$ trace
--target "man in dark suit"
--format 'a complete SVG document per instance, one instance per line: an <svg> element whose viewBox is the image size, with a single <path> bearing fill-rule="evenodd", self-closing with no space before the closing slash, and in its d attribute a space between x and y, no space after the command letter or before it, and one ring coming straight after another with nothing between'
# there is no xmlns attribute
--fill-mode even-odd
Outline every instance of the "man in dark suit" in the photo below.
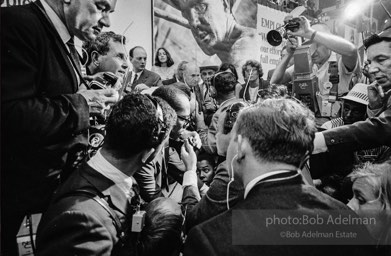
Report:
<svg viewBox="0 0 391 256"><path fill-rule="evenodd" d="M85 40L94 39L103 28L110 25L109 15L116 5L116 0L109 0L99 5L98 1L64 0L45 0L24 5L2 8L1 37L1 138L2 142L1 159L2 176L1 180L2 226L2 252L7 254L16 249L15 237L24 216L28 213L43 211L46 207L52 194L58 183L60 174L67 160L70 164L75 158L73 153L82 151L87 144L86 135L92 110L98 115L106 103L116 101L119 95L113 90L91 90L79 91L79 85L83 82L74 38Z"/></svg>
<svg viewBox="0 0 391 256"><path fill-rule="evenodd" d="M129 52L129 57L131 62L133 66L133 70L129 73L128 82L124 91L129 92L135 89L137 85L142 84L151 87L162 86L162 81L160 76L154 72L145 69L146 62L147 58L147 54L144 48L140 46L137 46L132 48Z"/></svg>
<svg viewBox="0 0 391 256"><path fill-rule="evenodd" d="M45 212L39 225L37 235L37 249L39 255L125 255L121 253L131 253L132 248L122 247L122 230L127 235L131 222L131 217L134 212L136 205L130 205L128 201L133 200L135 195L132 189L132 176L134 172L140 169L143 163L151 161L162 148L163 142L167 137L175 120L175 112L166 102L160 99L138 94L131 94L125 96L113 109L107 121L105 142L102 148L86 163L71 175L55 194L47 212ZM77 191L81 189L89 191L100 197L115 214L119 220L120 225L116 225L115 218L111 217L108 211L93 199Z"/></svg>
<svg viewBox="0 0 391 256"><path fill-rule="evenodd" d="M259 104L244 109L240 112L232 131L232 135L227 154L228 170L232 181L237 180L244 185L244 200L240 201L229 210L197 226L190 230L183 255L334 255L331 253L355 253L359 255L369 255L363 250L359 252L357 246L325 246L321 247L318 245L349 244L371 243L368 233L363 225L331 225L328 221L338 218L358 217L346 205L322 193L315 188L305 184L299 168L305 162L307 154L311 152L314 135L316 131L314 117L309 109L290 99L269 99ZM336 232L352 232L356 235L354 239L342 238ZM312 219L311 226L306 220Z"/></svg>

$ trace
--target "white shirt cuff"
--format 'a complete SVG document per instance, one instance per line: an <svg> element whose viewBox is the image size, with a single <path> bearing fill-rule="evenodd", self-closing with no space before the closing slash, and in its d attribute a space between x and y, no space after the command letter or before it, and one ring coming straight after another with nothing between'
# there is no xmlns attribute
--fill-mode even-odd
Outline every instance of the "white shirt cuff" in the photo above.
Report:
<svg viewBox="0 0 391 256"><path fill-rule="evenodd" d="M328 150L324 136L322 132L317 132L316 134L315 132L314 147L312 154L317 154L325 152L329 151Z"/></svg>
<svg viewBox="0 0 391 256"><path fill-rule="evenodd" d="M187 171L184 173L182 186L185 187L185 186L189 186L193 185L193 186L197 187L197 175L195 171Z"/></svg>

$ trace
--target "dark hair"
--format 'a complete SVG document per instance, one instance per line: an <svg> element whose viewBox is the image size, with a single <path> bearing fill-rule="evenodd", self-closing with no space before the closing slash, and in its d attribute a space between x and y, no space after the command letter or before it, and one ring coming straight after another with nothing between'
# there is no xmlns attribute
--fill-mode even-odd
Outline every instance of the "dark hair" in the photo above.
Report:
<svg viewBox="0 0 391 256"><path fill-rule="evenodd" d="M213 84L217 92L222 93L228 93L234 91L237 83L237 79L235 77L233 73L228 70L225 71L219 72L215 74L212 81L213 81L212 85Z"/></svg>
<svg viewBox="0 0 391 256"><path fill-rule="evenodd" d="M127 95L115 105L113 107L106 124L106 133L104 147L111 151L114 156L120 159L128 157L141 152L144 150L157 147L167 135L171 127L167 126L166 129L167 131L164 137L159 140L153 139L162 128L157 115L157 110L153 102L145 95L132 93ZM167 105L163 107L167 110Z"/></svg>
<svg viewBox="0 0 391 256"><path fill-rule="evenodd" d="M237 117L241 109L245 107L250 106L245 102L241 102L243 101L239 102L233 103L226 109L226 113L224 121L224 125L223 134L226 134L230 133L233 127L233 126L237 119Z"/></svg>
<svg viewBox="0 0 391 256"><path fill-rule="evenodd" d="M110 51L109 42L112 38L113 42L116 42L123 43L125 46L126 42L126 37L123 36L115 33L111 31L107 32L103 32L98 35L94 40L90 41L85 41L83 45L83 47L86 51L88 55L88 60L86 64L87 65L91 64L92 59L91 55L93 51L95 51L102 55L105 55ZM83 55L85 58L85 54L83 51Z"/></svg>
<svg viewBox="0 0 391 256"><path fill-rule="evenodd" d="M152 94L154 96L159 97L164 100L176 111L181 111L184 107L181 102L180 97L181 95L186 98L188 99L188 96L183 91L176 87L171 85L166 85L168 86L161 86L156 89Z"/></svg>
<svg viewBox="0 0 391 256"><path fill-rule="evenodd" d="M238 76L235 66L229 63L222 63L219 68L217 72L225 71L229 69L230 70L231 70L234 75L236 79L237 80L238 80Z"/></svg>
<svg viewBox="0 0 391 256"><path fill-rule="evenodd" d="M205 160L209 162L212 166L214 169L215 165L215 161L214 156L205 152L202 153L197 156L197 160L198 162L201 161Z"/></svg>
<svg viewBox="0 0 391 256"><path fill-rule="evenodd" d="M255 67L257 70L259 75L259 79L261 79L263 75L263 71L261 63L255 60L248 60L243 64L242 69L242 74L244 78L245 76L245 71L247 66L250 65L251 67Z"/></svg>
<svg viewBox="0 0 391 256"><path fill-rule="evenodd" d="M165 201L169 198L157 198L149 203L146 207L146 212L145 225L140 234L140 243L141 245L140 254L144 256L161 255L172 255L177 251L179 255L179 251L182 245L182 229L183 217L180 211L176 213L160 206Z"/></svg>
<svg viewBox="0 0 391 256"><path fill-rule="evenodd" d="M261 159L272 162L281 162L294 165L298 167L303 160L306 154L310 154L313 149L313 142L316 130L314 115L307 107L291 99L267 99L267 100L244 109L240 112L235 125L236 133L248 139L255 155Z"/></svg>
<svg viewBox="0 0 391 256"><path fill-rule="evenodd" d="M167 58L167 67L172 67L170 66L174 65L174 62L170 54L164 47L159 47L161 48L158 48L156 52L155 61L154 65L157 66L161 67L161 63L158 57L159 50L161 50L165 51Z"/></svg>
<svg viewBox="0 0 391 256"><path fill-rule="evenodd" d="M390 27L378 34L374 34L366 38L363 43L365 48L366 49L375 44L377 44L383 41L390 42L391 42L391 27Z"/></svg>
<svg viewBox="0 0 391 256"><path fill-rule="evenodd" d="M133 57L133 56L135 49L139 48L144 50L145 52L145 49L141 46L136 46L132 48L129 50L129 56L132 57Z"/></svg>

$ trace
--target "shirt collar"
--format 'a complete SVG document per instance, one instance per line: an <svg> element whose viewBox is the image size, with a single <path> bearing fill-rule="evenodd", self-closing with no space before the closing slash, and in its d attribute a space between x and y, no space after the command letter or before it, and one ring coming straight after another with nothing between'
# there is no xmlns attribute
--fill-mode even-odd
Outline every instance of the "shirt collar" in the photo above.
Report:
<svg viewBox="0 0 391 256"><path fill-rule="evenodd" d="M244 197L245 198L246 198L251 189L260 181L263 180L268 177L277 174L281 173L292 172L289 170L280 170L276 171L268 172L257 177L250 181L245 188Z"/></svg>
<svg viewBox="0 0 391 256"><path fill-rule="evenodd" d="M118 169L109 162L104 157L100 152L100 150L97 151L97 152L88 162L89 165L98 172L115 183L126 195L128 195L130 190L131 190L133 184L132 177L125 174Z"/></svg>
<svg viewBox="0 0 391 256"><path fill-rule="evenodd" d="M69 33L68 29L51 7L46 1L47 0L42 0L41 2L46 13L59 35L63 43L65 44L71 39L71 35ZM82 56L82 41L76 37L75 36L74 41L75 47L79 54Z"/></svg>
<svg viewBox="0 0 391 256"><path fill-rule="evenodd" d="M140 70L142 71L135 73L133 70L133 73L137 74L138 78L140 77L144 70Z"/></svg>

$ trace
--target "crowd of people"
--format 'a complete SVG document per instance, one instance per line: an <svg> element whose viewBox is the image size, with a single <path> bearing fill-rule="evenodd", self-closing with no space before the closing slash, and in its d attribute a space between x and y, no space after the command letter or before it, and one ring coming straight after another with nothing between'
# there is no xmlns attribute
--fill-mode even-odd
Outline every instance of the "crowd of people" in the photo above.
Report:
<svg viewBox="0 0 391 256"><path fill-rule="evenodd" d="M117 0L38 0L27 5L2 8L1 68L2 72L1 149L1 254L17 255L16 237L24 216L43 213L34 238L30 238L35 255L333 255L389 255L391 247L391 26L363 41L367 55L363 73L356 45L332 33L325 24L310 24L307 18L300 16L298 29L288 32L290 38L281 53L281 61L265 80L261 63L254 59L237 59L231 61L243 63L239 71L231 62L198 64L188 60L173 60L169 49L160 46L156 51L152 70L146 69L147 51L141 46L126 49L132 39L102 28L110 26L110 17ZM318 107L311 109L296 96L295 51L299 48L297 37L301 37L310 50L312 79L316 79L313 101L320 105L319 99L328 100L337 107L336 114L324 116ZM337 66L337 83L329 74L335 62ZM337 84L334 95L328 84ZM357 74L369 77L354 80ZM192 12L184 15L194 21ZM369 80L368 84L351 82ZM241 74L245 83L238 82Z"/></svg>

